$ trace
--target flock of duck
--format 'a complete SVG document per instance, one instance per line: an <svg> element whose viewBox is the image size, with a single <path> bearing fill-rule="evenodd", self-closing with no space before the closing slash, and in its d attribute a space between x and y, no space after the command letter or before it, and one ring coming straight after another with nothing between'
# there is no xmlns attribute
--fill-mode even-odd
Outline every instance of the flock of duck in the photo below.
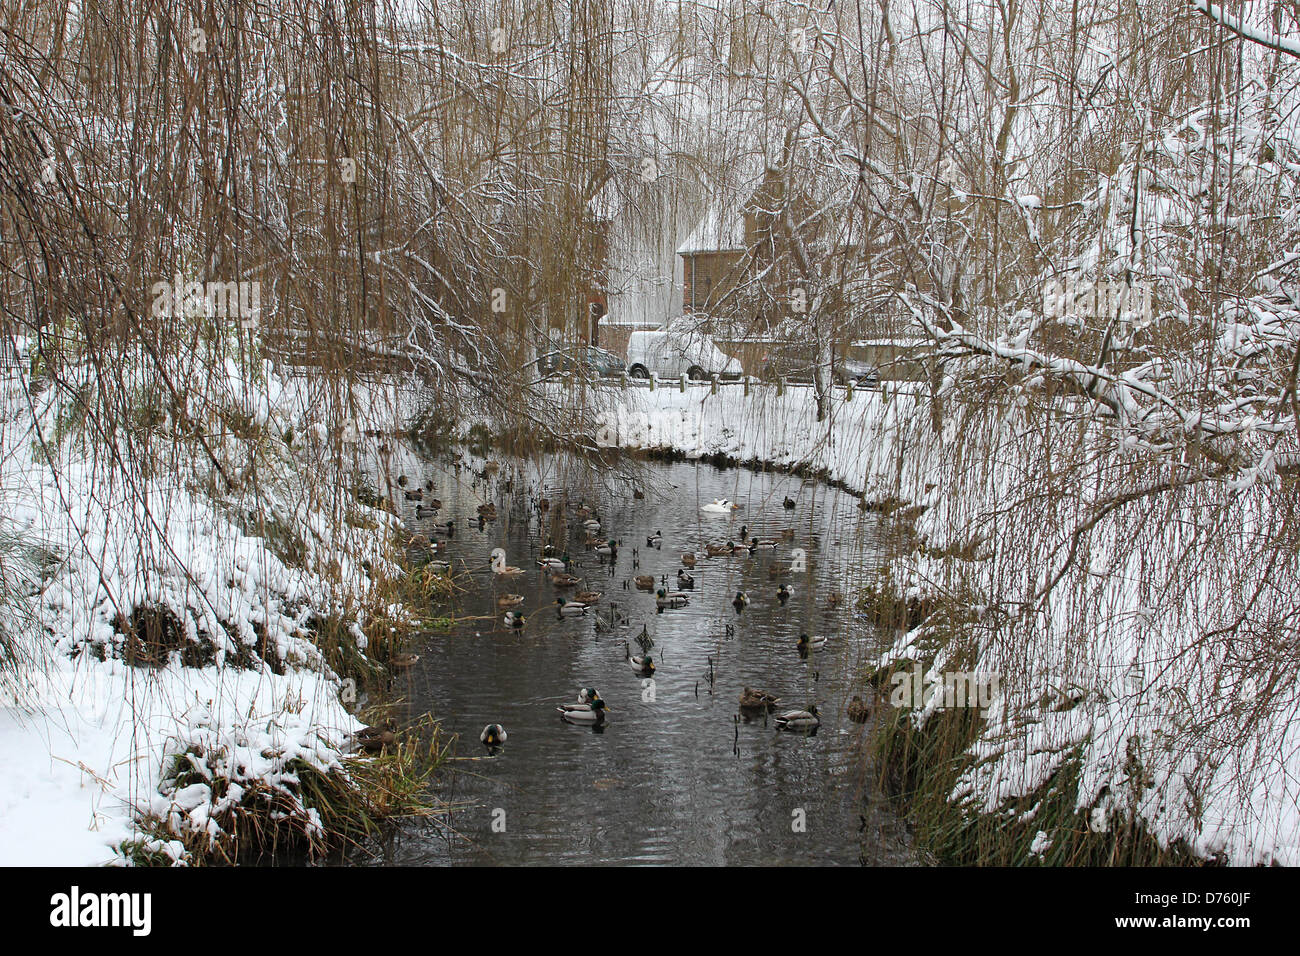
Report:
<svg viewBox="0 0 1300 956"><path fill-rule="evenodd" d="M630 626L630 618L611 601L607 612L598 609L605 593L591 588L575 571L576 565L569 552L546 542L536 562L537 573L547 576L558 593L549 608L560 620L593 614L595 629L603 632ZM555 522L573 518L585 544L612 576L624 544L604 531L599 514L584 502L570 508L566 495L553 503L546 497L530 498L530 507ZM669 588L668 575L637 574L623 584L623 589L653 593L657 613L687 606L695 589L698 554L684 550L675 577L676 588ZM779 697L745 686L738 702L743 715L771 714L777 729L814 733L822 721L816 705L778 711ZM561 704L555 709L565 722L603 728L612 709L595 687L580 688L575 701ZM709 559L777 550L781 541L750 534L748 525L742 525L738 539L706 544L704 555ZM633 653L629 641L623 641L624 663L637 677L652 678L658 665L649 652L654 643L645 627L635 639L641 653ZM524 614L525 596L509 591L497 594L495 601L504 628L523 629L533 614ZM413 490L404 476L397 480L407 500L416 502L417 519L436 514L443 504L432 496L432 482ZM505 548L492 549L489 564L494 581L507 583L531 572L509 562ZM806 572L806 552L795 546L788 561L768 563L768 573L772 581ZM436 543L421 535L414 535L412 547L429 549L436 555L446 552L446 540L455 534L455 520L433 524ZM494 754L507 742L507 731L500 723L490 723L480 733L480 742ZM357 738L365 749L376 749L392 741L391 728L366 728ZM794 647L802 657L825 646L828 638L801 633ZM731 516L740 506L722 497L700 507L702 514ZM866 722L871 708L856 695L848 705L848 717L855 722ZM478 506L476 519L480 528L498 516L491 502ZM773 594L783 607L796 590L783 579ZM731 603L738 616L752 603L749 594L738 590ZM661 531L646 537L646 548L662 550L665 540ZM450 563L433 556L428 563L438 572L448 572ZM842 599L835 593L826 596L827 607L834 609ZM633 570L640 567L640 548L631 548ZM780 534L781 540L791 541L796 537L792 528ZM798 504L787 495L782 507L793 510ZM418 660L418 655L402 655L406 667ZM496 471L490 465L480 477L487 478Z"/></svg>

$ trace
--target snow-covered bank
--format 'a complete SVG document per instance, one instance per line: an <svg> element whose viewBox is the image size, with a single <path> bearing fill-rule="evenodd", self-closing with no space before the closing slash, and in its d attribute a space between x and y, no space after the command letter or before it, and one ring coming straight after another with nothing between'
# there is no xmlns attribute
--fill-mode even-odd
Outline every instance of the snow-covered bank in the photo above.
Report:
<svg viewBox="0 0 1300 956"><path fill-rule="evenodd" d="M1037 412L1013 394L997 402L967 401L949 384L937 428L924 394L860 392L835 402L830 419L816 423L811 390L719 388L612 389L599 394L600 442L632 448L670 448L693 458L716 454L814 470L874 498L892 497L927 507L916 519L918 550L892 556L889 585L901 596L928 599L947 611L903 634L879 663L881 674L919 660L930 680L956 670L1000 675L1002 691L963 757L948 799L955 813L1020 824L1041 850L1053 843L1056 820L1036 834L1036 802L1067 765L1077 777L1071 826L1102 834L1134 821L1160 846L1236 865L1300 863L1300 702L1293 649L1300 564L1281 518L1295 492L1282 475L1264 468L1208 480L1186 462L1172 462L1120 440L1068 398ZM944 713L939 694L908 714L915 728L924 728Z"/></svg>
<svg viewBox="0 0 1300 956"><path fill-rule="evenodd" d="M157 376L124 361L123 374L133 394L134 429L76 416L94 405L101 382L89 368L62 370L72 381L55 390L14 374L0 382L0 535L6 541L0 658L0 864L87 865L123 861L119 847L147 816L175 838L159 840L157 825L136 849L184 860L183 842L216 838L221 813L254 789L304 832L318 833L321 820L296 789L301 768L339 774L346 737L359 726L343 706L344 686L313 639L320 621L335 621L364 654L374 577L391 570L396 517L362 505L348 492L352 460L373 455L380 439L366 433L395 427L402 396L391 386L345 391L310 377L284 380L264 362L243 369L230 358L191 355L168 371L185 384L186 417L166 413Z"/></svg>

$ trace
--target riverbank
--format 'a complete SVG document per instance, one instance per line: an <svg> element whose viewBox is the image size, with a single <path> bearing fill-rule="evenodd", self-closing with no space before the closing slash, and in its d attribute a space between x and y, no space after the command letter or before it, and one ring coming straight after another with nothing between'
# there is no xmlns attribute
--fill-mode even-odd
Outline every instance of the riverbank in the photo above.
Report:
<svg viewBox="0 0 1300 956"><path fill-rule="evenodd" d="M938 416L920 391L840 393L826 422L816 422L811 390L661 388L613 389L600 395L598 444L702 459L714 456L819 474L863 494L865 501L905 507L914 529L867 598L868 610L903 609L884 616L899 627L896 645L869 670L887 697L897 674L918 666L924 692L893 711L883 743L904 792L916 794L906 780L942 788L942 809L929 803L924 814L946 858L1008 862L1220 862L1233 865L1300 864L1300 734L1295 657L1267 634L1290 618L1300 572L1294 552L1265 547L1294 488L1264 469L1213 480L1113 435L1066 398L1044 411L1013 395L975 403L947 388ZM997 676L1001 694L980 714L953 710L943 688L953 673L980 683Z"/></svg>
<svg viewBox="0 0 1300 956"><path fill-rule="evenodd" d="M349 711L367 680L380 673L412 619L397 600L404 535L397 517L368 489L354 489L354 462L373 455L406 399L391 385L340 391L328 383L280 377L270 366L209 355L168 372L188 385L184 416L167 411L158 374L124 360L122 372L133 395L129 422L110 424L96 416L103 381L90 366L62 369L59 388L24 371L0 382L0 524L4 585L0 603L0 865L70 865L217 860L276 844L328 845L353 823L364 825L385 813L358 783L348 743L361 724Z"/></svg>

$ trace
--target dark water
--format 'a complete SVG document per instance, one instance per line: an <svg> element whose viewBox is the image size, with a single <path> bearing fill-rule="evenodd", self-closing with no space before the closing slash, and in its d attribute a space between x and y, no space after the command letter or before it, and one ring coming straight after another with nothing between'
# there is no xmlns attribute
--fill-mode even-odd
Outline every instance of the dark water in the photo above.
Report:
<svg viewBox="0 0 1300 956"><path fill-rule="evenodd" d="M863 664L881 651L881 637L847 605L828 608L831 591L849 595L872 569L878 553L878 517L858 512L856 498L795 478L690 464L646 465L633 479L597 478L575 465L555 461L503 469L490 480L433 465L414 479L432 479L444 506L437 520L460 519L447 553L467 590L454 610L461 623L413 648L422 658L393 689L409 701L410 716L432 712L458 740L438 796L464 806L448 823L404 830L376 859L393 864L665 863L704 865L914 863L906 828L886 805L865 745L872 725L849 722L845 708ZM559 592L535 564L547 537L572 556L592 589L606 592L597 609L608 612L611 601L631 618L631 626L599 634L593 615L559 620L551 606ZM739 694L746 684L779 695L781 709L817 704L823 723L814 736L778 731L771 720L737 721ZM634 574L668 575L671 588L684 550L698 552L690 606L656 613L654 595L633 589ZM705 558L705 544L738 539L742 524L765 538L794 528L795 537L753 557ZM555 707L594 685L612 709L600 730L564 723ZM580 500L595 508L607 534L623 542L613 567L585 547L574 509ZM624 646L645 628L653 639L656 670L652 700L642 679L626 665ZM768 564L790 561L793 546L806 549L808 572L785 577L796 593L782 608ZM494 597L503 591L523 594L528 625L520 631L505 629ZM489 722L501 722L510 736L501 754L489 757L477 738ZM499 546L526 575L498 581L488 569L489 552ZM724 495L743 505L731 518L702 514L699 506ZM529 496L559 501L568 491L568 520L538 513ZM802 659L795 646L800 631L830 638L825 648ZM479 527L469 519L484 500L496 501L500 517ZM743 588L753 602L738 616L730 601ZM408 502L405 516L413 528L427 532L434 519L417 520ZM663 533L662 549L646 547L646 536ZM782 507L786 494L797 498L797 509Z"/></svg>

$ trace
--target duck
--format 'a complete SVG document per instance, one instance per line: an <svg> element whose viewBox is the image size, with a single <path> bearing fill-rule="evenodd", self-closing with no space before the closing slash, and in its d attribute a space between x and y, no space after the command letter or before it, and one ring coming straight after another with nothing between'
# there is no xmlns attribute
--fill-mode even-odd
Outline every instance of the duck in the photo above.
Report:
<svg viewBox="0 0 1300 956"><path fill-rule="evenodd" d="M498 596L497 601L497 607L505 609L517 607L523 604L525 600L524 596L512 593L506 593Z"/></svg>
<svg viewBox="0 0 1300 956"><path fill-rule="evenodd" d="M583 604L590 605L598 603L604 593L590 590L583 590L574 593L572 600Z"/></svg>
<svg viewBox="0 0 1300 956"><path fill-rule="evenodd" d="M626 641L624 641L625 653L625 661L632 670L644 676L651 676L655 670L656 666L651 656L647 654L643 656L633 656L630 652L630 647Z"/></svg>
<svg viewBox="0 0 1300 956"><path fill-rule="evenodd" d="M636 589L648 591L654 590L656 581L653 575L639 575L634 578Z"/></svg>
<svg viewBox="0 0 1300 956"><path fill-rule="evenodd" d="M821 649L827 644L827 638L823 636L813 637L810 638L806 633L802 633L797 642L797 648L801 651L806 651L809 649Z"/></svg>
<svg viewBox="0 0 1300 956"><path fill-rule="evenodd" d="M681 592L670 592L663 588L659 588L656 593L656 603L659 608L672 608L683 607L689 603L689 597Z"/></svg>
<svg viewBox="0 0 1300 956"><path fill-rule="evenodd" d="M597 518L593 517L588 519L583 522L583 526L589 531L594 532L599 531L601 527L601 523Z"/></svg>
<svg viewBox="0 0 1300 956"><path fill-rule="evenodd" d="M859 723L864 723L869 719L871 711L870 705L865 702L859 695L854 695L848 704L847 709L847 715L852 722Z"/></svg>
<svg viewBox="0 0 1300 956"><path fill-rule="evenodd" d="M778 563L774 562L768 566L768 574L770 578L774 578L788 575L792 573L790 564Z"/></svg>
<svg viewBox="0 0 1300 956"><path fill-rule="evenodd" d="M513 628L522 628L525 624L525 617L523 613L514 611L507 611L503 618L503 623L506 627Z"/></svg>
<svg viewBox="0 0 1300 956"><path fill-rule="evenodd" d="M785 495L783 503L783 507L786 509L794 509L797 505L796 501L788 495Z"/></svg>
<svg viewBox="0 0 1300 956"><path fill-rule="evenodd" d="M441 509L443 505L441 499L435 498L431 498L427 507L435 512Z"/></svg>
<svg viewBox="0 0 1300 956"><path fill-rule="evenodd" d="M374 753L379 752L396 744L396 723L390 718L380 725L363 727L354 734L352 740L357 749L365 752Z"/></svg>
<svg viewBox="0 0 1300 956"><path fill-rule="evenodd" d="M843 597L841 593L837 591L829 593L826 597L826 606L830 609L835 609L839 607L843 601Z"/></svg>
<svg viewBox="0 0 1300 956"><path fill-rule="evenodd" d="M756 536L750 539L749 548L751 553L760 550L773 550L777 548L778 542L774 539L760 539Z"/></svg>
<svg viewBox="0 0 1300 956"><path fill-rule="evenodd" d="M774 720L778 728L784 730L809 730L817 728L820 724L820 719L817 706L812 704L805 710L792 710L784 712L775 716Z"/></svg>
<svg viewBox="0 0 1300 956"><path fill-rule="evenodd" d="M433 559L426 562L425 567L436 574L445 575L450 571L450 560Z"/></svg>
<svg viewBox="0 0 1300 956"><path fill-rule="evenodd" d="M566 552L563 558L545 557L538 561L538 566L545 570L556 572L562 572L567 570L571 563L571 560Z"/></svg>
<svg viewBox="0 0 1300 956"><path fill-rule="evenodd" d="M614 541L607 541L597 544L594 548L595 552L603 557L606 556L613 558L617 558L618 543Z"/></svg>
<svg viewBox="0 0 1300 956"><path fill-rule="evenodd" d="M739 705L742 710L772 710L781 699L770 694L746 686L740 696Z"/></svg>
<svg viewBox="0 0 1300 956"><path fill-rule="evenodd" d="M575 616L585 614L588 609L588 605L575 601L571 601L567 600L563 597L558 597L555 603L558 615L562 617L569 616Z"/></svg>
<svg viewBox="0 0 1300 956"><path fill-rule="evenodd" d="M502 725L495 723L487 725L480 734L480 741L491 750L504 745L507 739L507 734Z"/></svg>
<svg viewBox="0 0 1300 956"><path fill-rule="evenodd" d="M777 595L781 605L784 606L794 593L793 589L787 585L783 584L778 588Z"/></svg>
<svg viewBox="0 0 1300 956"><path fill-rule="evenodd" d="M580 583L581 579L576 575L564 573L551 574L551 581L554 586L559 587L573 587Z"/></svg>
<svg viewBox="0 0 1300 956"><path fill-rule="evenodd" d="M686 552L681 555L681 561L682 565L688 568L693 568L696 563L696 555L692 552Z"/></svg>
<svg viewBox="0 0 1300 956"><path fill-rule="evenodd" d="M424 493L422 489L417 488L413 490L405 490L403 493L405 500L410 501L423 501Z"/></svg>
<svg viewBox="0 0 1300 956"><path fill-rule="evenodd" d="M606 721L606 712L611 709L601 698L595 697L589 704L580 706L568 705L562 705L556 709L564 720L575 723L602 724Z"/></svg>
<svg viewBox="0 0 1300 956"><path fill-rule="evenodd" d="M737 614L741 613L745 607L750 603L750 599L744 591L738 591L733 599L732 604L735 609Z"/></svg>
<svg viewBox="0 0 1300 956"><path fill-rule="evenodd" d="M709 557L730 555L734 553L735 547L733 542L729 541L724 544L712 544L706 545L706 553Z"/></svg>
<svg viewBox="0 0 1300 956"><path fill-rule="evenodd" d="M661 531L657 530L654 535L647 537L647 546L660 547L662 543L663 537Z"/></svg>
<svg viewBox="0 0 1300 956"><path fill-rule="evenodd" d="M735 510L739 508L739 505L729 499L723 498L719 498L708 504L701 506L700 511L711 514L730 514Z"/></svg>
<svg viewBox="0 0 1300 956"><path fill-rule="evenodd" d="M478 506L476 510L480 517L485 518L492 519L497 517L497 510L495 505L489 502Z"/></svg>
<svg viewBox="0 0 1300 956"><path fill-rule="evenodd" d="M389 660L389 668L403 670L414 666L419 661L420 655L413 653L399 653L392 656Z"/></svg>
<svg viewBox="0 0 1300 956"><path fill-rule="evenodd" d="M506 553L504 549L500 548L496 548L491 553L491 570L496 574L502 576L516 576L524 573L522 568L511 566L506 564Z"/></svg>
<svg viewBox="0 0 1300 956"><path fill-rule="evenodd" d="M677 585L679 590L693 590L695 585L695 580L692 575L681 569L677 571Z"/></svg>

